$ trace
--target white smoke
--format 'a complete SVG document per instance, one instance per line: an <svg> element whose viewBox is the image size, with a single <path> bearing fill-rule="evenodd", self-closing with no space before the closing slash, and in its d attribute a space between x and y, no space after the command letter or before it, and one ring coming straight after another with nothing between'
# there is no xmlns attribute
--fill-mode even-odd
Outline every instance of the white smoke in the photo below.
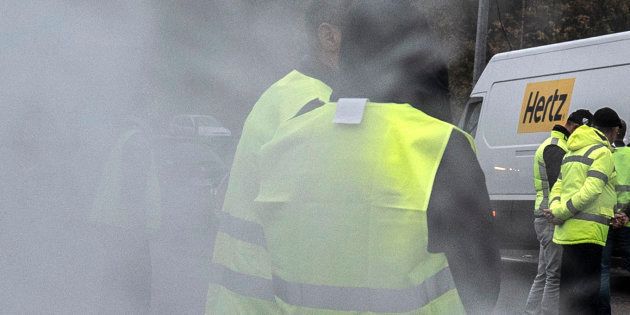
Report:
<svg viewBox="0 0 630 315"><path fill-rule="evenodd" d="M161 173L163 211L161 231L151 237L151 275L152 313L198 313L204 311L212 238L212 212L221 202L212 198L211 184L196 185L192 178L204 180L225 175L244 119L262 91L300 62L306 47L302 14L306 1L277 0L273 1L222 0L204 1L112 0L108 1L48 0L5 0L0 2L0 157L0 311L6 314L85 314L96 313L104 295L102 270L107 267L99 248L99 235L88 219L108 154L117 137L120 119L141 111L153 129L153 137L161 139L155 153L168 170ZM196 142L172 144L168 137L168 123L176 114L204 114L214 116L233 132L232 145L213 147L201 158ZM137 272L134 264L114 267L122 275ZM179 167L180 163L197 163L197 169ZM129 294L131 300L143 293L132 288ZM204 177L195 172L198 168L213 174ZM128 311L134 314L136 305L131 301Z"/></svg>

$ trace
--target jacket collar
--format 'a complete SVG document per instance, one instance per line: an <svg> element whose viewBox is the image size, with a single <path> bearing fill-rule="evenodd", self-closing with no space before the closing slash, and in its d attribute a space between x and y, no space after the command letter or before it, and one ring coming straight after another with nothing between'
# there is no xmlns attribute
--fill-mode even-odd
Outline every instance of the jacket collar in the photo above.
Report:
<svg viewBox="0 0 630 315"><path fill-rule="evenodd" d="M567 142L569 150L574 151L578 150L582 148L596 144L601 144L612 150L612 148L605 135L600 131L594 128L589 126L584 125L579 127L572 133Z"/></svg>

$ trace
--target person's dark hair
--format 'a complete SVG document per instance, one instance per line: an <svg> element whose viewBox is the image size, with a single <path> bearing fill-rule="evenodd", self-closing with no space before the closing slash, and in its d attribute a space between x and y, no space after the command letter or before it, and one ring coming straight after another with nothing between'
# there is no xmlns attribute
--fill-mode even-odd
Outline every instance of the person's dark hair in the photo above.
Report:
<svg viewBox="0 0 630 315"><path fill-rule="evenodd" d="M342 78L336 97L365 97L375 102L408 103L430 115L447 121L451 120L449 102L448 73L446 54L439 44L426 19L412 1L404 0L372 0L368 1L357 1L352 7L342 28L343 40L341 46L340 66Z"/></svg>
<svg viewBox="0 0 630 315"><path fill-rule="evenodd" d="M344 20L353 0L314 0L310 2L305 11L305 24L306 32L312 43L317 41L317 30L321 24L326 23L340 27Z"/></svg>

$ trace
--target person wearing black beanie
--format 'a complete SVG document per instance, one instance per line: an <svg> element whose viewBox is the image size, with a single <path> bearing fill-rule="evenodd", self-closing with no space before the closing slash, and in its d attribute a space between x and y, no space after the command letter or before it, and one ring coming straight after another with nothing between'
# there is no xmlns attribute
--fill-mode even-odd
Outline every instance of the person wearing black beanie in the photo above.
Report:
<svg viewBox="0 0 630 315"><path fill-rule="evenodd" d="M538 270L529 293L524 313L531 314L557 314L558 308L560 273L560 265L562 254L562 247L550 241L554 228L544 217L542 210L549 207L549 190L553 187L559 176L563 158L568 150L567 141L570 135L580 126L590 124L593 116L589 110L579 109L571 114L564 125L554 125L549 138L544 141L538 148L534 157L534 187L536 191L536 200L534 210L534 227L540 244Z"/></svg>

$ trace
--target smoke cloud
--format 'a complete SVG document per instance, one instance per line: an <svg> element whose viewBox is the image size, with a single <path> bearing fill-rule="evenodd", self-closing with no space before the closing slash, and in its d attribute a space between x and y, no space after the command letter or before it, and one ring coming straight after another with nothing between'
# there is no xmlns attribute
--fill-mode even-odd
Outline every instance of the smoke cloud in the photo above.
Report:
<svg viewBox="0 0 630 315"><path fill-rule="evenodd" d="M0 2L0 70L0 208L0 311L9 314L46 313L58 314L129 313L183 314L204 312L214 225L213 212L221 205L224 186L244 119L262 91L297 65L306 52L307 45L302 17L306 1L187 0L183 1L138 0L134 1L8 0ZM218 121L213 127L225 127L231 136L206 137L186 134L185 123L175 123L177 115L210 115ZM103 191L115 186L122 187L117 206L102 206ZM447 10L431 1L418 2L426 14ZM159 214L153 213L156 196L150 190L159 185ZM105 209L121 210L125 219L113 219ZM446 55L452 55L458 48L448 47ZM126 134L130 130L138 130L138 134Z"/></svg>

